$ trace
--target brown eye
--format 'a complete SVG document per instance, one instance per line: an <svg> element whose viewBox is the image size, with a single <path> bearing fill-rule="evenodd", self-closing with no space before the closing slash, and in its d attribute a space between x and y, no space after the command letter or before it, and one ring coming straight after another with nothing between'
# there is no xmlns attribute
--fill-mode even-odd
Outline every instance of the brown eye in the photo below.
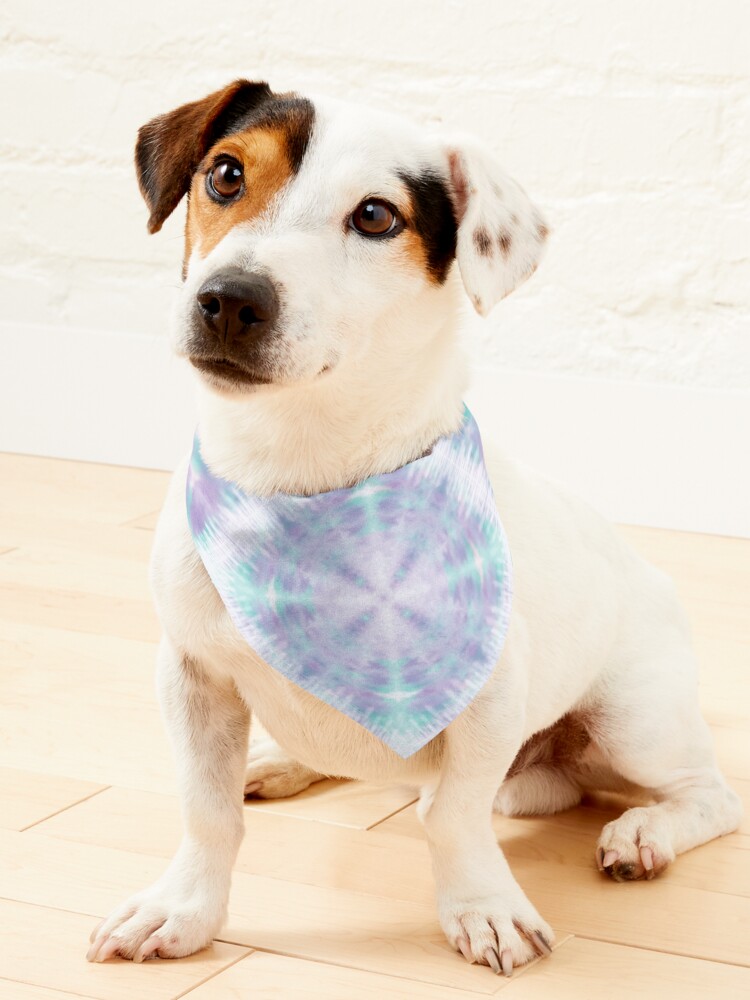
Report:
<svg viewBox="0 0 750 1000"><path fill-rule="evenodd" d="M234 199L240 192L243 185L243 174L241 165L235 160L227 158L221 160L214 165L207 177L207 185L209 193L215 200L224 201Z"/></svg>
<svg viewBox="0 0 750 1000"><path fill-rule="evenodd" d="M350 227L365 236L382 236L392 232L401 224L401 220L392 206L382 200L372 198L364 201L358 206L352 214L349 221Z"/></svg>

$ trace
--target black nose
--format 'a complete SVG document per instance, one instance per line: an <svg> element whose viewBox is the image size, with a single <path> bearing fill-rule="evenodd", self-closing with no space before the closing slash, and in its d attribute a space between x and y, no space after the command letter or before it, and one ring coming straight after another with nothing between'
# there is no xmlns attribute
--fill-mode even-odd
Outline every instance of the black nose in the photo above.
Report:
<svg viewBox="0 0 750 1000"><path fill-rule="evenodd" d="M226 348L246 337L256 338L270 329L278 314L279 308L278 297L271 281L262 275L246 273L238 268L219 272L207 280L201 287L196 295L198 312L205 331L218 339L221 345Z"/></svg>

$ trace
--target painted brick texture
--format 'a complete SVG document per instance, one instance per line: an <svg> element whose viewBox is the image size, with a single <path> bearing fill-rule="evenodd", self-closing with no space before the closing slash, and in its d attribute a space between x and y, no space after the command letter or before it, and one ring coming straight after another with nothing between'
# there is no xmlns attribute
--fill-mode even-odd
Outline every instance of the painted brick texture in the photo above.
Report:
<svg viewBox="0 0 750 1000"><path fill-rule="evenodd" d="M382 0L376 4L325 0L207 5L197 0L106 3L5 0L0 15L0 214L0 285L6 322L60 326L164 335L179 274L183 213L179 210L158 236L149 238L131 164L135 129L148 118L240 76L268 79L274 88L333 94L398 110L420 121L479 133L543 208L554 230L548 254L535 279L499 307L487 323L468 317L467 336L476 364L725 388L750 386L750 6L740 0L631 0L627 2L529 0L523 3Z"/></svg>

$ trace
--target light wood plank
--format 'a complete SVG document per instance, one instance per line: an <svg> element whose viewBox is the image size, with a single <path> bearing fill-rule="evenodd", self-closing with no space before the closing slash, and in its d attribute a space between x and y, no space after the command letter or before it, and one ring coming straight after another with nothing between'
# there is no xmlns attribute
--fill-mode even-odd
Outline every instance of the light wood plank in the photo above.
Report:
<svg viewBox="0 0 750 1000"><path fill-rule="evenodd" d="M127 522L127 526L151 533L155 530L159 517L160 511L156 510Z"/></svg>
<svg viewBox="0 0 750 1000"><path fill-rule="evenodd" d="M730 779L750 780L750 740L746 731L724 726L713 725L711 728L718 761L723 773Z"/></svg>
<svg viewBox="0 0 750 1000"><path fill-rule="evenodd" d="M52 587L0 584L0 617L8 621L90 633L112 637L157 642L160 636L160 629L151 602L146 598L113 598L81 591L74 592Z"/></svg>
<svg viewBox="0 0 750 1000"><path fill-rule="evenodd" d="M61 992L57 990L26 983L16 982L5 979L0 979L0 1000L71 1000L71 997L83 997L81 993L74 994ZM89 996L83 1000L93 1000Z"/></svg>
<svg viewBox="0 0 750 1000"><path fill-rule="evenodd" d="M155 645L147 643L5 620L0 631L0 730L4 737L0 745L0 766L21 767L30 771L74 777L87 781L160 791L176 788L172 757L158 708L154 684Z"/></svg>
<svg viewBox="0 0 750 1000"><path fill-rule="evenodd" d="M648 560L674 578L680 587L690 588L690 592L715 602L719 597L747 605L750 601L750 540L746 539L635 526L618 525L616 530Z"/></svg>
<svg viewBox="0 0 750 1000"><path fill-rule="evenodd" d="M264 800L247 800L246 811L253 810L269 815L287 816L361 829L367 829L379 823L416 800L417 796L414 789L404 786L380 786L365 782L330 780L316 783L304 791L288 799Z"/></svg>
<svg viewBox="0 0 750 1000"><path fill-rule="evenodd" d="M750 969L726 965L644 949L638 949L575 937L557 949L551 961L538 963L524 975L513 979L503 994L504 1000L580 1000L590 998L604 998L610 1000L662 1000L666 997L674 997L680 1000L746 1000L750 995Z"/></svg>
<svg viewBox="0 0 750 1000"><path fill-rule="evenodd" d="M154 961L139 965L117 959L103 964L91 964L84 960L91 923L91 916L0 899L0 924L3 928L3 947L0 953L0 977L32 985L37 989L54 988L68 994L109 1000L169 1000L200 984L249 953L247 949L219 942L199 954L177 961ZM0 978L0 991L4 988Z"/></svg>
<svg viewBox="0 0 750 1000"><path fill-rule="evenodd" d="M43 511L53 506L58 516L85 523L119 524L160 507L166 492L170 474L163 472L39 457L0 453L0 479L7 487L0 494L0 521L5 511Z"/></svg>
<svg viewBox="0 0 750 1000"><path fill-rule="evenodd" d="M10 768L0 767L0 826L7 829L20 831L101 791L105 785Z"/></svg>
<svg viewBox="0 0 750 1000"><path fill-rule="evenodd" d="M27 543L12 550L0 562L0 584L7 586L19 586L42 591L57 591L137 600L149 602L147 569L148 547L143 545L144 538L131 529L112 528L110 532L132 535L139 543L129 546L129 551L117 556L110 551L102 551L89 544L84 547L57 543Z"/></svg>
<svg viewBox="0 0 750 1000"><path fill-rule="evenodd" d="M246 997L255 1000L367 1000L467 1000L488 995L479 992L440 986L333 965L259 952L253 952L250 956L213 978L189 995L192 1000L239 1000ZM493 984L498 992L509 983L498 978ZM485 978L492 976L487 969Z"/></svg>
<svg viewBox="0 0 750 1000"><path fill-rule="evenodd" d="M102 555L110 554L114 558L128 558L136 553L146 564L153 540L153 535L127 526L70 520L56 515L55 508L51 506L37 512L16 510L6 513L0 521L0 544L13 548L44 545L65 546L74 551L95 551Z"/></svg>

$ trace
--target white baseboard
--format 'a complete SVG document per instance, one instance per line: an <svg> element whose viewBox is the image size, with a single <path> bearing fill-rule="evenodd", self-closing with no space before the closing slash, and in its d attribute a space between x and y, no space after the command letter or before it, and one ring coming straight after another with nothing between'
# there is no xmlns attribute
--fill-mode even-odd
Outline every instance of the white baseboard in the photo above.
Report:
<svg viewBox="0 0 750 1000"><path fill-rule="evenodd" d="M627 523L750 537L750 463L748 459L750 392L692 388L502 370L478 372L468 398L485 437L515 457L563 483L614 520ZM0 324L0 450L169 470L190 445L194 422L192 378L186 367L172 356L167 339L49 327L15 327Z"/></svg>

